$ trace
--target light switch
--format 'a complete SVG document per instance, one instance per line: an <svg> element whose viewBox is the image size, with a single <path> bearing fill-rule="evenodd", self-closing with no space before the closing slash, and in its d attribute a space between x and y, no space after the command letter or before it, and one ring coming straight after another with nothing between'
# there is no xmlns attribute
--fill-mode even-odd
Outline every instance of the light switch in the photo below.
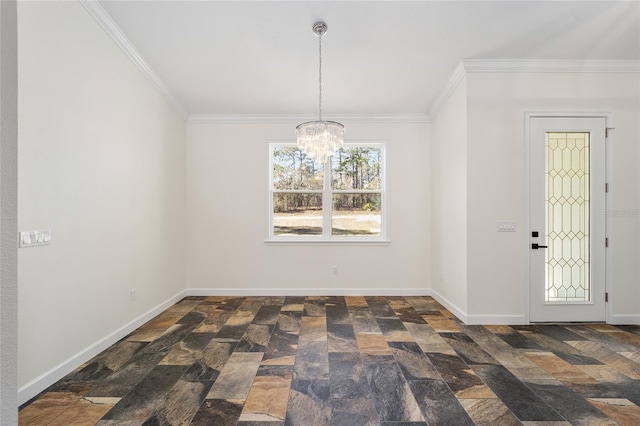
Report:
<svg viewBox="0 0 640 426"><path fill-rule="evenodd" d="M497 228L497 232L515 232L516 230L516 222L514 221L498 221L496 224Z"/></svg>
<svg viewBox="0 0 640 426"><path fill-rule="evenodd" d="M49 245L51 240L51 230L37 230L35 231L23 231L19 232L19 248L38 246Z"/></svg>

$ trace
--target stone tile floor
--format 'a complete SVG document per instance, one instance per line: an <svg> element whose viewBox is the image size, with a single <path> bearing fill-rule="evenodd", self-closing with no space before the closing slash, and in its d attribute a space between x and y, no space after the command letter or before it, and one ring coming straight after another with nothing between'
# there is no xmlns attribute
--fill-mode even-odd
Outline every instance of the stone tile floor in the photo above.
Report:
<svg viewBox="0 0 640 426"><path fill-rule="evenodd" d="M519 326L466 326L431 297L187 297L61 380L19 410L20 425L233 425L256 426L293 425L395 426L442 425L640 425L640 326L614 326L602 324L579 324Z"/></svg>

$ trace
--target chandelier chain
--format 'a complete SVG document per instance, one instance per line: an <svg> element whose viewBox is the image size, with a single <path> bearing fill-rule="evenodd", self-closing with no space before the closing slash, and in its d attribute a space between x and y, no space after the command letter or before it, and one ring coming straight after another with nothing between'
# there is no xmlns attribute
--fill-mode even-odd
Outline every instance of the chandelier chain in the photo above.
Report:
<svg viewBox="0 0 640 426"><path fill-rule="evenodd" d="M321 35L317 38L319 38L319 120L322 121L322 45L321 40L322 42L322 37Z"/></svg>

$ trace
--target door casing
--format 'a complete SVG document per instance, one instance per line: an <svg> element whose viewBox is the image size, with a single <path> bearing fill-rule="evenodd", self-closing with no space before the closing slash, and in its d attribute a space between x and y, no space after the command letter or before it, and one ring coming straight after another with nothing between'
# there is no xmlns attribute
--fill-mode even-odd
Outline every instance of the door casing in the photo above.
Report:
<svg viewBox="0 0 640 426"><path fill-rule="evenodd" d="M610 148L614 136L606 131L614 128L611 113L605 112L544 112L526 112L524 129L525 151L525 174L523 195L524 214L526 226L526 233L523 237L525 262L524 279L527 284L524 289L524 297L526 309L525 318L527 323L531 323L531 291L532 283L530 277L531 264L530 257L531 232L535 230L531 222L531 181L532 177L531 162L531 152L533 142L531 136L531 121L535 118L603 118L605 122L605 145L604 153L605 173L605 182L611 184L610 173L610 165L611 157ZM605 319L607 323L611 322L612 302L613 292L611 274L611 259L613 251L610 245L604 252L604 265L605 290L608 294L609 300L605 305ZM605 210L612 199L609 192L605 196ZM609 235L609 222L605 216L605 235Z"/></svg>

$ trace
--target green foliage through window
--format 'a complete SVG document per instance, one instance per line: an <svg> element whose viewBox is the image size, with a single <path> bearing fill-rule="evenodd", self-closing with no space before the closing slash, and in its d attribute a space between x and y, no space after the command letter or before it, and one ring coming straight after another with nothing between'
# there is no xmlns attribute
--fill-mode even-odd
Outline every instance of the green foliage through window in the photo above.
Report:
<svg viewBox="0 0 640 426"><path fill-rule="evenodd" d="M273 144L271 148L271 198L272 202L271 219L273 236L315 236L324 239L335 236L340 237L367 236L382 237L382 204L384 200L384 173L383 146L379 144L346 146L336 152L327 164L319 164L293 144Z"/></svg>

